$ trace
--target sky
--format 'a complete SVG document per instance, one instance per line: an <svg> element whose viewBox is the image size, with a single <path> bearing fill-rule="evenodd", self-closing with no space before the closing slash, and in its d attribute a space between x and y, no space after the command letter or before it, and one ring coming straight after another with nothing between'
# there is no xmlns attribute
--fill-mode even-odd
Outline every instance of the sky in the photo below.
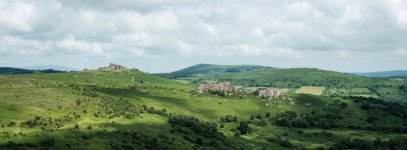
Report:
<svg viewBox="0 0 407 150"><path fill-rule="evenodd" d="M169 72L200 63L215 64L253 64L284 68L308 67L347 72L362 72L392 70L407 70L407 0L401 0L305 0L301 1L289 0L208 0L204 1L186 0L98 0L91 1L75 0L58 1L50 0L26 1L22 0L0 0L0 66L22 67L40 65L60 65L79 69L105 66L112 62L139 69L148 72Z"/></svg>

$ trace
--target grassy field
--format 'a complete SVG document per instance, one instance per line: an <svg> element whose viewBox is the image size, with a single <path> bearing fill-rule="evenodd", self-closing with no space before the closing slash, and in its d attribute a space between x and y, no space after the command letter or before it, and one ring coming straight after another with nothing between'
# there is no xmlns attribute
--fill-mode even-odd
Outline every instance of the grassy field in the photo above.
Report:
<svg viewBox="0 0 407 150"><path fill-rule="evenodd" d="M323 87L306 86L305 86L303 87L302 87L295 91L295 93L309 94L316 95L322 95L323 92L325 88Z"/></svg>
<svg viewBox="0 0 407 150"><path fill-rule="evenodd" d="M13 75L0 75L0 149L34 149L40 147L54 149L125 149L203 149L208 148L243 149L312 149L333 147L338 140L350 137L358 139L373 140L380 138L386 140L407 138L403 129L406 123L404 117L405 106L398 106L394 108L392 104L374 99L364 99L344 97L328 97L304 94L287 93L284 98L270 99L263 99L248 93L236 93L230 96L222 96L210 94L196 94L195 85L154 76L135 70L125 71L92 71L68 73ZM251 132L246 134L236 128L243 122L247 122ZM309 87L304 91L320 94L321 88ZM287 119L283 112L294 112L296 117ZM233 121L224 121L227 115L238 117ZM173 122L178 115L180 122ZM286 98L292 98L292 104ZM199 120L187 118L192 116ZM395 129L402 128L399 132ZM359 92L365 92L363 88ZM377 117L372 119L372 115Z"/></svg>

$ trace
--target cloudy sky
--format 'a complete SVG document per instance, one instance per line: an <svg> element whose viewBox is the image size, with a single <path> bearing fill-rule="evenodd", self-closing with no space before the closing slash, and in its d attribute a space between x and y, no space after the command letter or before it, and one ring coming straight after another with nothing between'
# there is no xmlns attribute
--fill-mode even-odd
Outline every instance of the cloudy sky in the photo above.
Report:
<svg viewBox="0 0 407 150"><path fill-rule="evenodd" d="M42 0L31 1L13 0L0 0L0 66L11 66L16 67L42 65L58 65L76 68L95 68L113 62L140 69L149 72L168 72L199 63L224 64L257 64L283 68L302 67L313 67L337 71L356 72L407 69L407 0L337 0L333 1L321 0L298 1L290 0L223 0L203 1L181 0L155 0L107 1L97 0L93 1L73 0L62 1Z"/></svg>

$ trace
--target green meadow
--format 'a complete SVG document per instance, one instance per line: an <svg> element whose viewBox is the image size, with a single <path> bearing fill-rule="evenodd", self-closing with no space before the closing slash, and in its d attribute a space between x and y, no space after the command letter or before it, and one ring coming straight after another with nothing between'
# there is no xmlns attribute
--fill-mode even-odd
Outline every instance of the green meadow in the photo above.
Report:
<svg viewBox="0 0 407 150"><path fill-rule="evenodd" d="M213 94L199 94L195 91L196 84L178 80L173 80L152 75L135 70L113 71L97 70L67 73L54 73L50 74L38 73L22 75L0 75L0 149L168 149L318 149L341 148L346 147L356 149L360 146L375 146L374 142L384 148L391 148L390 143L395 143L397 147L406 147L407 130L406 126L407 108L400 104L387 102L374 98L343 96L318 96L325 95L327 91L339 93L340 89L317 87L281 88L287 92L285 96L272 99L257 97L246 90L225 96ZM350 93L370 94L371 90L364 88L358 88ZM289 97L293 99L293 104L284 100Z"/></svg>

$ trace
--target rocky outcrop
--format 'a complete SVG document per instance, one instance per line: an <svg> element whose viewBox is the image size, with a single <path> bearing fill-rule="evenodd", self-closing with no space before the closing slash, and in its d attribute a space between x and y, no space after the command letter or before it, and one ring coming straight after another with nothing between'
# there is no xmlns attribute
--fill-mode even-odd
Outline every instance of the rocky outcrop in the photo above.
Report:
<svg viewBox="0 0 407 150"><path fill-rule="evenodd" d="M235 87L230 84L231 83L225 82L223 83L208 83L202 84L198 87L197 92L201 94L206 93L213 93L215 92L219 94L221 93L226 95L232 93L236 91Z"/></svg>
<svg viewBox="0 0 407 150"><path fill-rule="evenodd" d="M264 97L269 97L280 96L284 95L284 92L277 90L279 89L273 88L260 88L256 90L255 93L257 96Z"/></svg>
<svg viewBox="0 0 407 150"><path fill-rule="evenodd" d="M126 70L127 68L123 66L118 64L110 63L109 66L99 68L99 70Z"/></svg>
<svg viewBox="0 0 407 150"><path fill-rule="evenodd" d="M256 95L260 97L261 97L262 101L266 103L265 104L266 106L278 104L286 104L295 105L294 99L285 95L284 92L281 91L275 88L258 88L255 92Z"/></svg>

